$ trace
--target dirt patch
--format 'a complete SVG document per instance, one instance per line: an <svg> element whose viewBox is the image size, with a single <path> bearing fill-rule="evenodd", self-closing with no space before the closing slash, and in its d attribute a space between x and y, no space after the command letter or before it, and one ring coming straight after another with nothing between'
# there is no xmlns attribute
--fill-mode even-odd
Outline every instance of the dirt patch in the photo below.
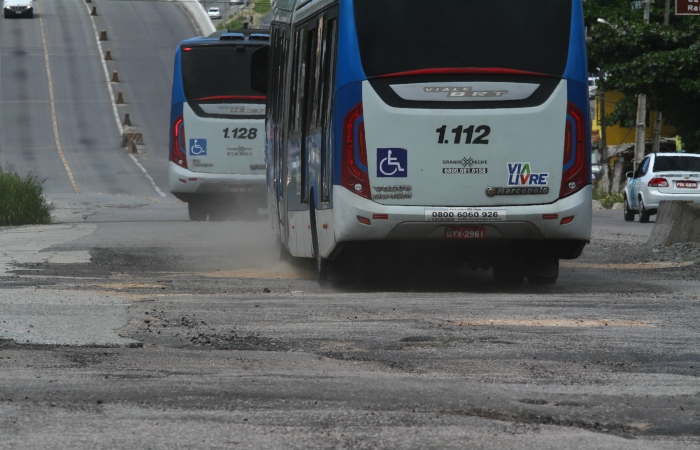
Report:
<svg viewBox="0 0 700 450"><path fill-rule="evenodd" d="M624 321L608 319L599 319L595 320L587 319L486 319L484 320L456 321L446 321L446 323L451 325L484 326L516 326L539 327L560 327L587 328L611 326L616 327L655 327L656 325L648 322L638 321Z"/></svg>
<svg viewBox="0 0 700 450"><path fill-rule="evenodd" d="M661 269L676 268L689 267L694 265L694 262L690 261L684 262L653 262L631 263L622 263L616 264L575 262L567 261L563 261L559 263L561 267L570 268L608 269L638 270L639 269Z"/></svg>

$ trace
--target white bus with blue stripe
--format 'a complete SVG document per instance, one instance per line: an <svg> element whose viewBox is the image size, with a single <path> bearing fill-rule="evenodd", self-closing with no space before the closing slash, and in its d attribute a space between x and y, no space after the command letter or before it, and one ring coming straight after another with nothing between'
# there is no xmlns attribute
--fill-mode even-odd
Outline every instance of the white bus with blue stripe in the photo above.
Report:
<svg viewBox="0 0 700 450"><path fill-rule="evenodd" d="M267 130L268 206L282 248L295 257L316 258L320 280L350 267L366 266L369 273L382 274L381 264L436 258L492 269L496 281L503 284L551 284L557 281L559 260L578 258L591 235L591 163L586 51L581 0L438 0L428 3L416 0L279 0L271 27L266 123Z"/></svg>
<svg viewBox="0 0 700 450"><path fill-rule="evenodd" d="M268 44L269 35L257 31L243 30L238 31L218 31L207 37L198 37L186 40L178 46L175 57L170 124L169 179L170 192L181 200L187 202L190 220L215 220L227 217L231 211L249 215L265 204L264 122L266 97L252 88L251 55Z"/></svg>

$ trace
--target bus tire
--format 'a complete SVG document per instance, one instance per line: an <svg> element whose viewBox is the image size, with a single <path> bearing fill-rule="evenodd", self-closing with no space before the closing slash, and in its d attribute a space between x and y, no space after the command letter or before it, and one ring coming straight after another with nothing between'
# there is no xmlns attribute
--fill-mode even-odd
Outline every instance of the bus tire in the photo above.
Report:
<svg viewBox="0 0 700 450"><path fill-rule="evenodd" d="M496 284L503 287L516 287L522 285L525 278L525 272L514 264L500 262L492 265L493 278Z"/></svg>
<svg viewBox="0 0 700 450"><path fill-rule="evenodd" d="M635 213L630 209L628 200L626 196L625 195L624 202L624 220L629 222L630 221L634 221Z"/></svg>
<svg viewBox="0 0 700 450"><path fill-rule="evenodd" d="M556 284L559 272L559 262L558 258L553 260L544 262L536 266L531 272L527 274L527 279L530 285L537 286L552 285Z"/></svg>
<svg viewBox="0 0 700 450"><path fill-rule="evenodd" d="M647 209L646 209L642 198L640 196L639 203L639 222L642 223L647 223L649 222L650 214Z"/></svg>
<svg viewBox="0 0 700 450"><path fill-rule="evenodd" d="M191 221L206 221L207 217L207 205L200 201L188 201L188 209L189 217Z"/></svg>
<svg viewBox="0 0 700 450"><path fill-rule="evenodd" d="M314 199L311 195L310 204L310 218L312 234L312 241L313 253L316 264L317 276L319 285L324 286L329 284L328 272L329 272L330 261L321 256L318 236L316 215L316 211L314 207Z"/></svg>

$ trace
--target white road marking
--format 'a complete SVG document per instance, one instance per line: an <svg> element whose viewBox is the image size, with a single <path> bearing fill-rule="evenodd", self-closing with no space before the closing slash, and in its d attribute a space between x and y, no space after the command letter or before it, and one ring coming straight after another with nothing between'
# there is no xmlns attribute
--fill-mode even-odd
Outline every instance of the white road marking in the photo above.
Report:
<svg viewBox="0 0 700 450"><path fill-rule="evenodd" d="M102 57L101 62L107 83L107 86L115 119L119 131L123 136L124 129L119 117L119 114L115 99L114 93L111 84L111 80L106 62ZM162 197L166 197L166 195L157 185L146 169L137 159L134 155L128 155L141 170L152 185L156 192ZM102 55L104 54L99 35L94 18L91 14L90 19L94 32L99 54ZM89 15L91 12L90 5L85 3Z"/></svg>
<svg viewBox="0 0 700 450"><path fill-rule="evenodd" d="M48 87L50 99L50 104L53 128L55 141L59 155L66 170L70 181L76 193L80 194L81 192L75 180L62 148L58 131L57 117L55 103L50 65L45 30L44 22L41 16L41 11L38 2L36 5L39 16L41 35L48 81Z"/></svg>

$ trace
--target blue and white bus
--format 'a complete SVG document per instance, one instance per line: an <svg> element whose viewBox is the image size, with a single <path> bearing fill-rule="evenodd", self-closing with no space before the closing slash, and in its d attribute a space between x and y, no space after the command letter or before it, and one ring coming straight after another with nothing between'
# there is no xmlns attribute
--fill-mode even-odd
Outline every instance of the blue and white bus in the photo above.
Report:
<svg viewBox="0 0 700 450"><path fill-rule="evenodd" d="M198 37L186 40L178 46L175 57L170 124L169 181L170 192L188 204L190 220L214 220L225 217L233 209L247 213L265 204L264 123L266 97L253 88L251 59L257 50L267 46L270 34L247 30L236 31L218 31L207 37Z"/></svg>
<svg viewBox="0 0 700 450"><path fill-rule="evenodd" d="M492 268L495 281L505 284L554 284L558 278L559 260L578 258L591 235L591 164L586 52L582 0L438 0L428 3L418 0L278 0L271 26L266 122L269 212L283 248L295 257L315 258L321 282L336 267L350 262L350 267L383 261L367 269L380 276L387 264L437 257L482 268Z"/></svg>

